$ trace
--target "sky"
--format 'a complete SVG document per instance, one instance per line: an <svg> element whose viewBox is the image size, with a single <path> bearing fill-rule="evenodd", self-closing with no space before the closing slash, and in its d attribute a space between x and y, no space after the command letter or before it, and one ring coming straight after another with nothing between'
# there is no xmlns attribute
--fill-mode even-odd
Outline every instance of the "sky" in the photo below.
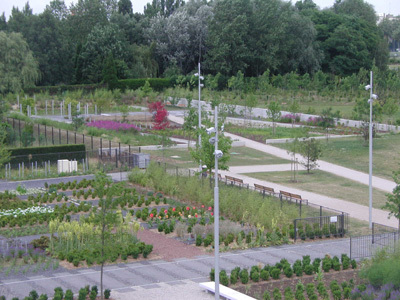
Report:
<svg viewBox="0 0 400 300"><path fill-rule="evenodd" d="M393 14L394 16L400 15L400 0L367 0L365 1L373 5L377 13ZM0 0L0 14L5 13L7 20L11 12L13 5L21 9L24 7L27 0ZM34 14L39 14L45 9L46 5L50 3L50 0L29 0L30 7L32 8ZM142 13L144 7L149 0L130 0L133 4L133 11ZM314 0L315 3L321 8L331 7L336 0ZM64 0L68 7L72 2L76 3L78 0ZM296 0L293 0L292 3L296 3Z"/></svg>

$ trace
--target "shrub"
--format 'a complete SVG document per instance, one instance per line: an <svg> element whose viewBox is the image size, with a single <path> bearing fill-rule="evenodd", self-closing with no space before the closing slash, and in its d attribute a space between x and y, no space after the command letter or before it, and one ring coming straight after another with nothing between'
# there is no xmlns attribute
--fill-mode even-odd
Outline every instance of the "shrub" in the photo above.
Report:
<svg viewBox="0 0 400 300"><path fill-rule="evenodd" d="M322 268L324 271L325 272L329 272L329 270L330 270L332 266L332 262L329 256L325 256L325 257L322 261Z"/></svg>
<svg viewBox="0 0 400 300"><path fill-rule="evenodd" d="M283 271L285 275L287 278L291 278L293 275L293 270L290 266L286 266Z"/></svg>
<svg viewBox="0 0 400 300"><path fill-rule="evenodd" d="M342 294L340 290L341 289L332 291L332 295L334 300L340 300L342 298Z"/></svg>
<svg viewBox="0 0 400 300"><path fill-rule="evenodd" d="M111 294L111 293L110 289L105 289L104 294L105 299L109 299Z"/></svg>
<svg viewBox="0 0 400 300"><path fill-rule="evenodd" d="M220 273L220 283L225 286L228 286L229 284L229 279L225 270L221 270Z"/></svg>
<svg viewBox="0 0 400 300"><path fill-rule="evenodd" d="M265 281L269 280L270 275L268 271L264 269L262 271L261 269L260 275L261 279Z"/></svg>
<svg viewBox="0 0 400 300"><path fill-rule="evenodd" d="M306 292L309 298L311 297L311 295L315 294L315 285L312 283L310 283L306 285Z"/></svg>
<svg viewBox="0 0 400 300"><path fill-rule="evenodd" d="M79 300L86 300L87 293L88 293L86 288L82 288L79 290L78 299Z"/></svg>
<svg viewBox="0 0 400 300"><path fill-rule="evenodd" d="M96 300L97 295L97 291L93 290L92 290L89 295L89 299L92 300Z"/></svg>
<svg viewBox="0 0 400 300"><path fill-rule="evenodd" d="M244 269L240 271L239 276L242 284L247 284L249 280L249 274L247 269Z"/></svg>
<svg viewBox="0 0 400 300"><path fill-rule="evenodd" d="M351 288L349 287L345 287L343 291L343 295L344 299L350 299L351 293Z"/></svg>
<svg viewBox="0 0 400 300"><path fill-rule="evenodd" d="M210 275L210 281L215 281L215 272L214 268L212 268L209 275Z"/></svg>
<svg viewBox="0 0 400 300"><path fill-rule="evenodd" d="M274 279L278 279L280 278L281 270L277 268L273 268L271 271L271 277Z"/></svg>
<svg viewBox="0 0 400 300"><path fill-rule="evenodd" d="M315 260L314 258L313 264L314 272L318 272L320 264L321 264L321 260L320 258L316 258Z"/></svg>
<svg viewBox="0 0 400 300"><path fill-rule="evenodd" d="M270 293L266 290L265 292L264 290L263 296L263 300L270 300L271 298Z"/></svg>
<svg viewBox="0 0 400 300"><path fill-rule="evenodd" d="M304 269L304 273L307 275L312 275L314 271L314 267L310 264L308 265L306 265Z"/></svg>
<svg viewBox="0 0 400 300"><path fill-rule="evenodd" d="M353 260L355 259L351 260L351 263L352 269L356 269L357 268L357 264L355 260Z"/></svg>
<svg viewBox="0 0 400 300"><path fill-rule="evenodd" d="M258 282L260 278L260 272L257 270L253 270L255 271L251 271L250 276L250 277L254 282Z"/></svg>
<svg viewBox="0 0 400 300"><path fill-rule="evenodd" d="M273 291L273 296L274 300L282 300L282 298L281 291L277 288L276 287Z"/></svg>
<svg viewBox="0 0 400 300"><path fill-rule="evenodd" d="M147 256L151 253L153 249L153 245L149 244L147 246L146 244L143 250L143 257L146 258L147 258Z"/></svg>
<svg viewBox="0 0 400 300"><path fill-rule="evenodd" d="M284 294L285 300L294 300L294 295L292 289L290 287L286 287L284 291Z"/></svg>
<svg viewBox="0 0 400 300"><path fill-rule="evenodd" d="M33 290L29 293L29 297L33 300L37 300L39 296L37 292L35 291L37 290Z"/></svg>
<svg viewBox="0 0 400 300"><path fill-rule="evenodd" d="M201 235L197 235L196 240L196 246L201 246L203 242L202 236Z"/></svg>
<svg viewBox="0 0 400 300"><path fill-rule="evenodd" d="M48 298L47 294L41 294L38 299L41 300L48 300ZM70 299L65 298L65 300L72 300L72 298Z"/></svg>
<svg viewBox="0 0 400 300"><path fill-rule="evenodd" d="M73 293L69 288L67 291L66 289L65 296L65 300L73 300Z"/></svg>

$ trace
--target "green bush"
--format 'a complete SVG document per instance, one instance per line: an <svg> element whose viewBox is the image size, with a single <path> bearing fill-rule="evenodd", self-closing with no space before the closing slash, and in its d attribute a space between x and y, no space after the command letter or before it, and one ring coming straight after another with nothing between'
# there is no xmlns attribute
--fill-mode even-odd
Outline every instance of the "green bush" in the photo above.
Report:
<svg viewBox="0 0 400 300"><path fill-rule="evenodd" d="M111 293L110 289L105 289L104 294L105 299L109 299L111 295Z"/></svg>
<svg viewBox="0 0 400 300"><path fill-rule="evenodd" d="M247 269L244 269L240 271L239 276L242 284L247 284L249 280L249 274Z"/></svg>
<svg viewBox="0 0 400 300"><path fill-rule="evenodd" d="M292 289L290 287L286 287L284 291L284 294L285 300L294 300L294 295Z"/></svg>
<svg viewBox="0 0 400 300"><path fill-rule="evenodd" d="M322 268L324 271L325 272L329 272L332 267L332 262L330 257L329 256L325 256L323 260L322 261Z"/></svg>
<svg viewBox="0 0 400 300"><path fill-rule="evenodd" d="M286 266L283 271L285 275L287 278L291 278L293 275L293 270L290 266Z"/></svg>
<svg viewBox="0 0 400 300"><path fill-rule="evenodd" d="M310 299L311 295L315 294L315 285L312 283L310 283L306 285L306 292L308 297L309 297Z"/></svg>
<svg viewBox="0 0 400 300"><path fill-rule="evenodd" d="M79 300L86 300L86 295L87 297L88 292L86 288L82 288L79 290L78 299Z"/></svg>
<svg viewBox="0 0 400 300"><path fill-rule="evenodd" d="M67 291L66 289L65 296L65 300L73 300L73 294L72 290L68 289Z"/></svg>
<svg viewBox="0 0 400 300"><path fill-rule="evenodd" d="M282 300L282 296L281 291L277 288L276 287L273 291L273 299L276 300Z"/></svg>
<svg viewBox="0 0 400 300"><path fill-rule="evenodd" d="M203 242L202 236L201 235L197 235L196 238L196 244L195 242L196 246L201 246Z"/></svg>
<svg viewBox="0 0 400 300"><path fill-rule="evenodd" d="M220 284L225 285L223 286L228 286L229 284L229 279L225 270L221 270L220 273Z"/></svg>
<svg viewBox="0 0 400 300"><path fill-rule="evenodd" d="M274 279L278 279L280 278L281 270L277 268L273 268L271 271L271 277Z"/></svg>
<svg viewBox="0 0 400 300"><path fill-rule="evenodd" d="M307 275L312 275L314 271L314 269L313 265L309 264L310 265L306 265L304 269L304 273Z"/></svg>
<svg viewBox="0 0 400 300"><path fill-rule="evenodd" d="M351 293L351 288L349 287L345 287L343 291L343 295L344 299L350 299Z"/></svg>
<svg viewBox="0 0 400 300"><path fill-rule="evenodd" d="M265 292L264 290L263 296L263 300L270 300L271 298L270 293L266 290Z"/></svg>
<svg viewBox="0 0 400 300"><path fill-rule="evenodd" d="M268 271L264 269L262 271L261 269L260 275L261 279L265 281L269 280L270 275Z"/></svg>
<svg viewBox="0 0 400 300"><path fill-rule="evenodd" d="M48 300L48 298L47 294L41 294L38 299L41 300ZM65 300L70 300L66 298L65 298ZM69 299L72 300L72 299L73 298Z"/></svg>
<svg viewBox="0 0 400 300"><path fill-rule="evenodd" d="M210 277L210 281L215 281L215 270L216 269L212 268L209 275Z"/></svg>

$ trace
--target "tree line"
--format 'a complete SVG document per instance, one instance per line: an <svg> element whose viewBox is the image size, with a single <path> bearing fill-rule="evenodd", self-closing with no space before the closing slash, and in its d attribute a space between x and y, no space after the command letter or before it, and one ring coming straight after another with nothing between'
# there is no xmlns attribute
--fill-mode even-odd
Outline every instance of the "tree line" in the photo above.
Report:
<svg viewBox="0 0 400 300"><path fill-rule="evenodd" d="M111 74L118 79L133 78L166 77L191 74L196 70L199 60L205 73L230 77L242 72L245 77L259 77L267 71L272 75L294 72L301 75L321 72L342 76L358 73L361 68L368 70L375 66L381 70L385 70L388 58L388 35L390 26L391 42L398 32L397 22L385 21L382 26L378 25L374 8L362 0L339 0L329 9L320 10L312 0L302 0L294 3L278 0L189 0L186 4L181 0L155 0L144 7L144 13L133 13L131 0L80 0L68 8L63 0L52 0L41 14L33 14L28 2L23 9L13 8L8 21L4 13L0 18L0 92L5 93L18 91L34 83L43 86L51 86L63 84L84 84L101 82Z"/></svg>

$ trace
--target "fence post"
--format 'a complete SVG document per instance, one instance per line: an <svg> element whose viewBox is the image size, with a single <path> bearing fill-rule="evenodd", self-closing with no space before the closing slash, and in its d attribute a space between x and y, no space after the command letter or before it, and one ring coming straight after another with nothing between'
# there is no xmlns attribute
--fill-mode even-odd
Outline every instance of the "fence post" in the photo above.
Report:
<svg viewBox="0 0 400 300"><path fill-rule="evenodd" d="M69 131L67 129L67 146L69 142Z"/></svg>
<svg viewBox="0 0 400 300"><path fill-rule="evenodd" d="M38 124L38 143L40 147L40 124Z"/></svg>
<svg viewBox="0 0 400 300"><path fill-rule="evenodd" d="M300 204L299 209L300 217L301 219L302 209L302 200L300 200ZM296 199L296 201L297 201L297 200Z"/></svg>
<svg viewBox="0 0 400 300"><path fill-rule="evenodd" d="M281 208L282 209L283 202L282 204L283 201L283 198L281 192L279 196L280 200Z"/></svg>
<svg viewBox="0 0 400 300"><path fill-rule="evenodd" d="M178 178L178 167L176 165L176 175Z"/></svg>
<svg viewBox="0 0 400 300"><path fill-rule="evenodd" d="M111 156L111 140L109 140L109 148L110 158Z"/></svg>
<svg viewBox="0 0 400 300"><path fill-rule="evenodd" d="M295 218L294 223L294 242L296 242L297 236L297 221Z"/></svg>
<svg viewBox="0 0 400 300"><path fill-rule="evenodd" d="M141 153L141 147L139 147L139 153Z"/></svg>
<svg viewBox="0 0 400 300"><path fill-rule="evenodd" d="M263 200L265 197L265 189L264 188L262 193L263 195Z"/></svg>
<svg viewBox="0 0 400 300"><path fill-rule="evenodd" d="M74 133L74 144L76 144L76 130Z"/></svg>
<svg viewBox="0 0 400 300"><path fill-rule="evenodd" d="M340 236L343 237L344 235L344 231L345 233L344 228L344 212L342 212L341 219L341 231Z"/></svg>
<svg viewBox="0 0 400 300"><path fill-rule="evenodd" d="M374 224L376 223L372 222L372 244L374 244Z"/></svg>
<svg viewBox="0 0 400 300"><path fill-rule="evenodd" d="M83 138L83 144L85 144L85 136L86 135L82 134Z"/></svg>
<svg viewBox="0 0 400 300"><path fill-rule="evenodd" d="M61 130L59 127L59 146L61 143Z"/></svg>
<svg viewBox="0 0 400 300"><path fill-rule="evenodd" d="M115 156L116 168L118 168L118 155L117 151L119 150L115 149Z"/></svg>
<svg viewBox="0 0 400 300"><path fill-rule="evenodd" d="M52 145L54 145L54 128L52 125Z"/></svg>
<svg viewBox="0 0 400 300"><path fill-rule="evenodd" d="M93 150L93 136L91 136L91 150Z"/></svg>
<svg viewBox="0 0 400 300"><path fill-rule="evenodd" d="M100 138L100 156L102 160L102 152L103 154L102 147L102 138Z"/></svg>
<svg viewBox="0 0 400 300"><path fill-rule="evenodd" d="M352 236L350 236L350 261L352 258Z"/></svg>
<svg viewBox="0 0 400 300"><path fill-rule="evenodd" d="M47 147L47 126L45 123L45 143Z"/></svg>

